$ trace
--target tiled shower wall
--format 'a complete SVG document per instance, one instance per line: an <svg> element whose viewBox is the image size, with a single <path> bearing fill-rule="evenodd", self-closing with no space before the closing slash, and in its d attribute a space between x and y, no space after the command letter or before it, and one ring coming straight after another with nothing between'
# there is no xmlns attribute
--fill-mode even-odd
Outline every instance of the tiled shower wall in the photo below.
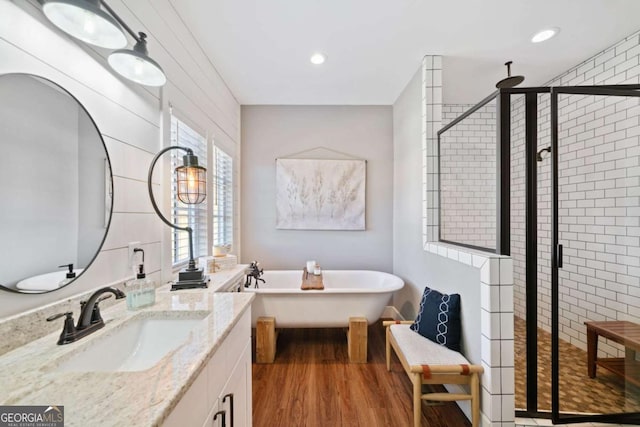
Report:
<svg viewBox="0 0 640 427"><path fill-rule="evenodd" d="M437 132L442 126L442 57L438 55L425 55L422 61L422 135L423 183L424 190L423 205L423 247L429 242L438 241L439 226L438 173Z"/></svg>
<svg viewBox="0 0 640 427"><path fill-rule="evenodd" d="M560 338L586 350L585 320L627 320L640 323L640 100L636 98L566 95L559 95L559 219L560 243L564 245L564 265L560 272ZM638 84L640 80L640 33L636 33L580 64L547 84L551 86L621 84ZM524 199L524 99L514 97L512 105L512 256L514 261L515 315L525 318ZM538 326L550 331L550 165L549 154L545 152L543 161L538 163ZM538 95L538 149L549 146L549 95ZM600 355L621 356L620 346L602 341L599 346Z"/></svg>
<svg viewBox="0 0 640 427"><path fill-rule="evenodd" d="M495 249L496 239L496 111L495 102L486 105L444 133L441 138L440 148L441 210L441 239L491 249ZM456 105L444 104L443 109L443 125L447 124L472 107L472 105Z"/></svg>
<svg viewBox="0 0 640 427"><path fill-rule="evenodd" d="M421 273L413 280L422 281L426 277L431 277L453 291L469 296L479 288L481 308L479 319L473 315L473 311L466 311L466 316L473 316L471 321L480 326L480 334L467 335L470 340L466 355L472 363L481 363L485 369L482 380L482 426L514 426L514 366L512 262L510 258L459 247L454 247L438 242L438 168L436 131L442 127L442 77L441 56L425 56L422 65L422 97L419 103L422 109L422 143L423 177L422 186L424 255L418 258L419 262L411 264L411 270ZM476 279L469 283L472 288L465 289L468 283L460 281L460 274L468 265L480 270L480 287ZM408 119L405 98L394 114L394 132L402 129L402 119ZM401 159L407 148L415 149L415 144L399 137L395 153L402 154L396 159ZM451 269L444 269L442 276L431 266L443 266L452 261L460 265L450 264ZM461 407L469 415L469 405L462 402ZM409 278L406 288L416 287ZM444 263L439 257L449 258ZM401 308L407 304L395 304ZM481 355L477 355L478 343ZM403 259L407 256L402 250ZM451 116L458 116L451 111ZM426 268L423 273L419 268ZM406 273L399 273L403 278Z"/></svg>

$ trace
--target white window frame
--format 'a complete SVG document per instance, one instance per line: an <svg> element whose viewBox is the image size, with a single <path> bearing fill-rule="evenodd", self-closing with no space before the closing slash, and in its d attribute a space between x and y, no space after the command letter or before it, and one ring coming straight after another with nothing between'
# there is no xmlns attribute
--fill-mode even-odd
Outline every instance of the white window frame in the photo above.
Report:
<svg viewBox="0 0 640 427"><path fill-rule="evenodd" d="M207 198L203 203L195 205L185 205L177 199L177 185L174 171L177 166L182 165L182 158L186 153L181 150L172 150L170 163L171 179L170 191L171 217L171 222L182 227L191 226L193 230L194 259L207 255L208 245L208 209ZM198 159L200 165L207 168L208 154L208 138L188 124L172 111L170 115L170 145L191 148ZM172 229L171 238L171 262L174 269L187 263L189 259L188 232L180 230Z"/></svg>
<svg viewBox="0 0 640 427"><path fill-rule="evenodd" d="M234 170L235 166L233 157L220 147L213 145L213 175L211 196L212 218L212 241L214 246L219 245L234 245L234 229L233 225L234 219Z"/></svg>

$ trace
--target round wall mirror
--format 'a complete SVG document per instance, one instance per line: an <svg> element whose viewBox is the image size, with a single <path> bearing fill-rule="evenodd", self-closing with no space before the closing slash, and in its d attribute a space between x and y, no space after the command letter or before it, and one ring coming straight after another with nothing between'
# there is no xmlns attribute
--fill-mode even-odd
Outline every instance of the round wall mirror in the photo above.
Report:
<svg viewBox="0 0 640 427"><path fill-rule="evenodd" d="M113 187L109 158L101 135L85 108L64 88L44 78L26 74L6 74L0 76L0 191L0 287L11 291L25 293L42 293L56 290L72 282L88 268L98 254L106 236L111 218Z"/></svg>

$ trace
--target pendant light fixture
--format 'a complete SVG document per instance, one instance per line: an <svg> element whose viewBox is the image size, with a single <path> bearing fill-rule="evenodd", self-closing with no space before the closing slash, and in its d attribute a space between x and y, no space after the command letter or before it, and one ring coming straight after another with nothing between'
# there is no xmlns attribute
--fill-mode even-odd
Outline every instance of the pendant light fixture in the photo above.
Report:
<svg viewBox="0 0 640 427"><path fill-rule="evenodd" d="M104 0L42 0L44 14L53 24L72 36L90 44L111 49L117 49L109 55L108 61L110 66L118 73L124 77L137 83L150 86L163 86L166 82L166 77L160 65L149 56L147 47L146 34L142 32L136 34L107 4ZM132 49L123 49L128 44L123 29L136 41Z"/></svg>
<svg viewBox="0 0 640 427"><path fill-rule="evenodd" d="M137 83L149 86L163 86L166 82L166 77L162 69L158 63L148 56L146 37L145 33L139 31L136 43L132 49L120 49L111 53L108 59L109 65L117 72L124 77Z"/></svg>
<svg viewBox="0 0 640 427"><path fill-rule="evenodd" d="M54 25L70 35L86 43L110 49L117 49L125 47L127 43L126 36L117 21L100 7L100 0L44 0L42 8L45 15Z"/></svg>

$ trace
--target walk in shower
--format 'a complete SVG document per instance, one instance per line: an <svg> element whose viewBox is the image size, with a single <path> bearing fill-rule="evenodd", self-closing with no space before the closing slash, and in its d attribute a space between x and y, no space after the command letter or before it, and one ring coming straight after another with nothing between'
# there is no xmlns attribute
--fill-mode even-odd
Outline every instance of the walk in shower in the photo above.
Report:
<svg viewBox="0 0 640 427"><path fill-rule="evenodd" d="M640 85L610 85L602 86L561 86L500 89L475 106L443 105L443 127L438 133L439 237L441 241L511 256L514 264L515 400L519 416L552 418L555 424L592 421L640 424L640 353L640 293Z"/></svg>

